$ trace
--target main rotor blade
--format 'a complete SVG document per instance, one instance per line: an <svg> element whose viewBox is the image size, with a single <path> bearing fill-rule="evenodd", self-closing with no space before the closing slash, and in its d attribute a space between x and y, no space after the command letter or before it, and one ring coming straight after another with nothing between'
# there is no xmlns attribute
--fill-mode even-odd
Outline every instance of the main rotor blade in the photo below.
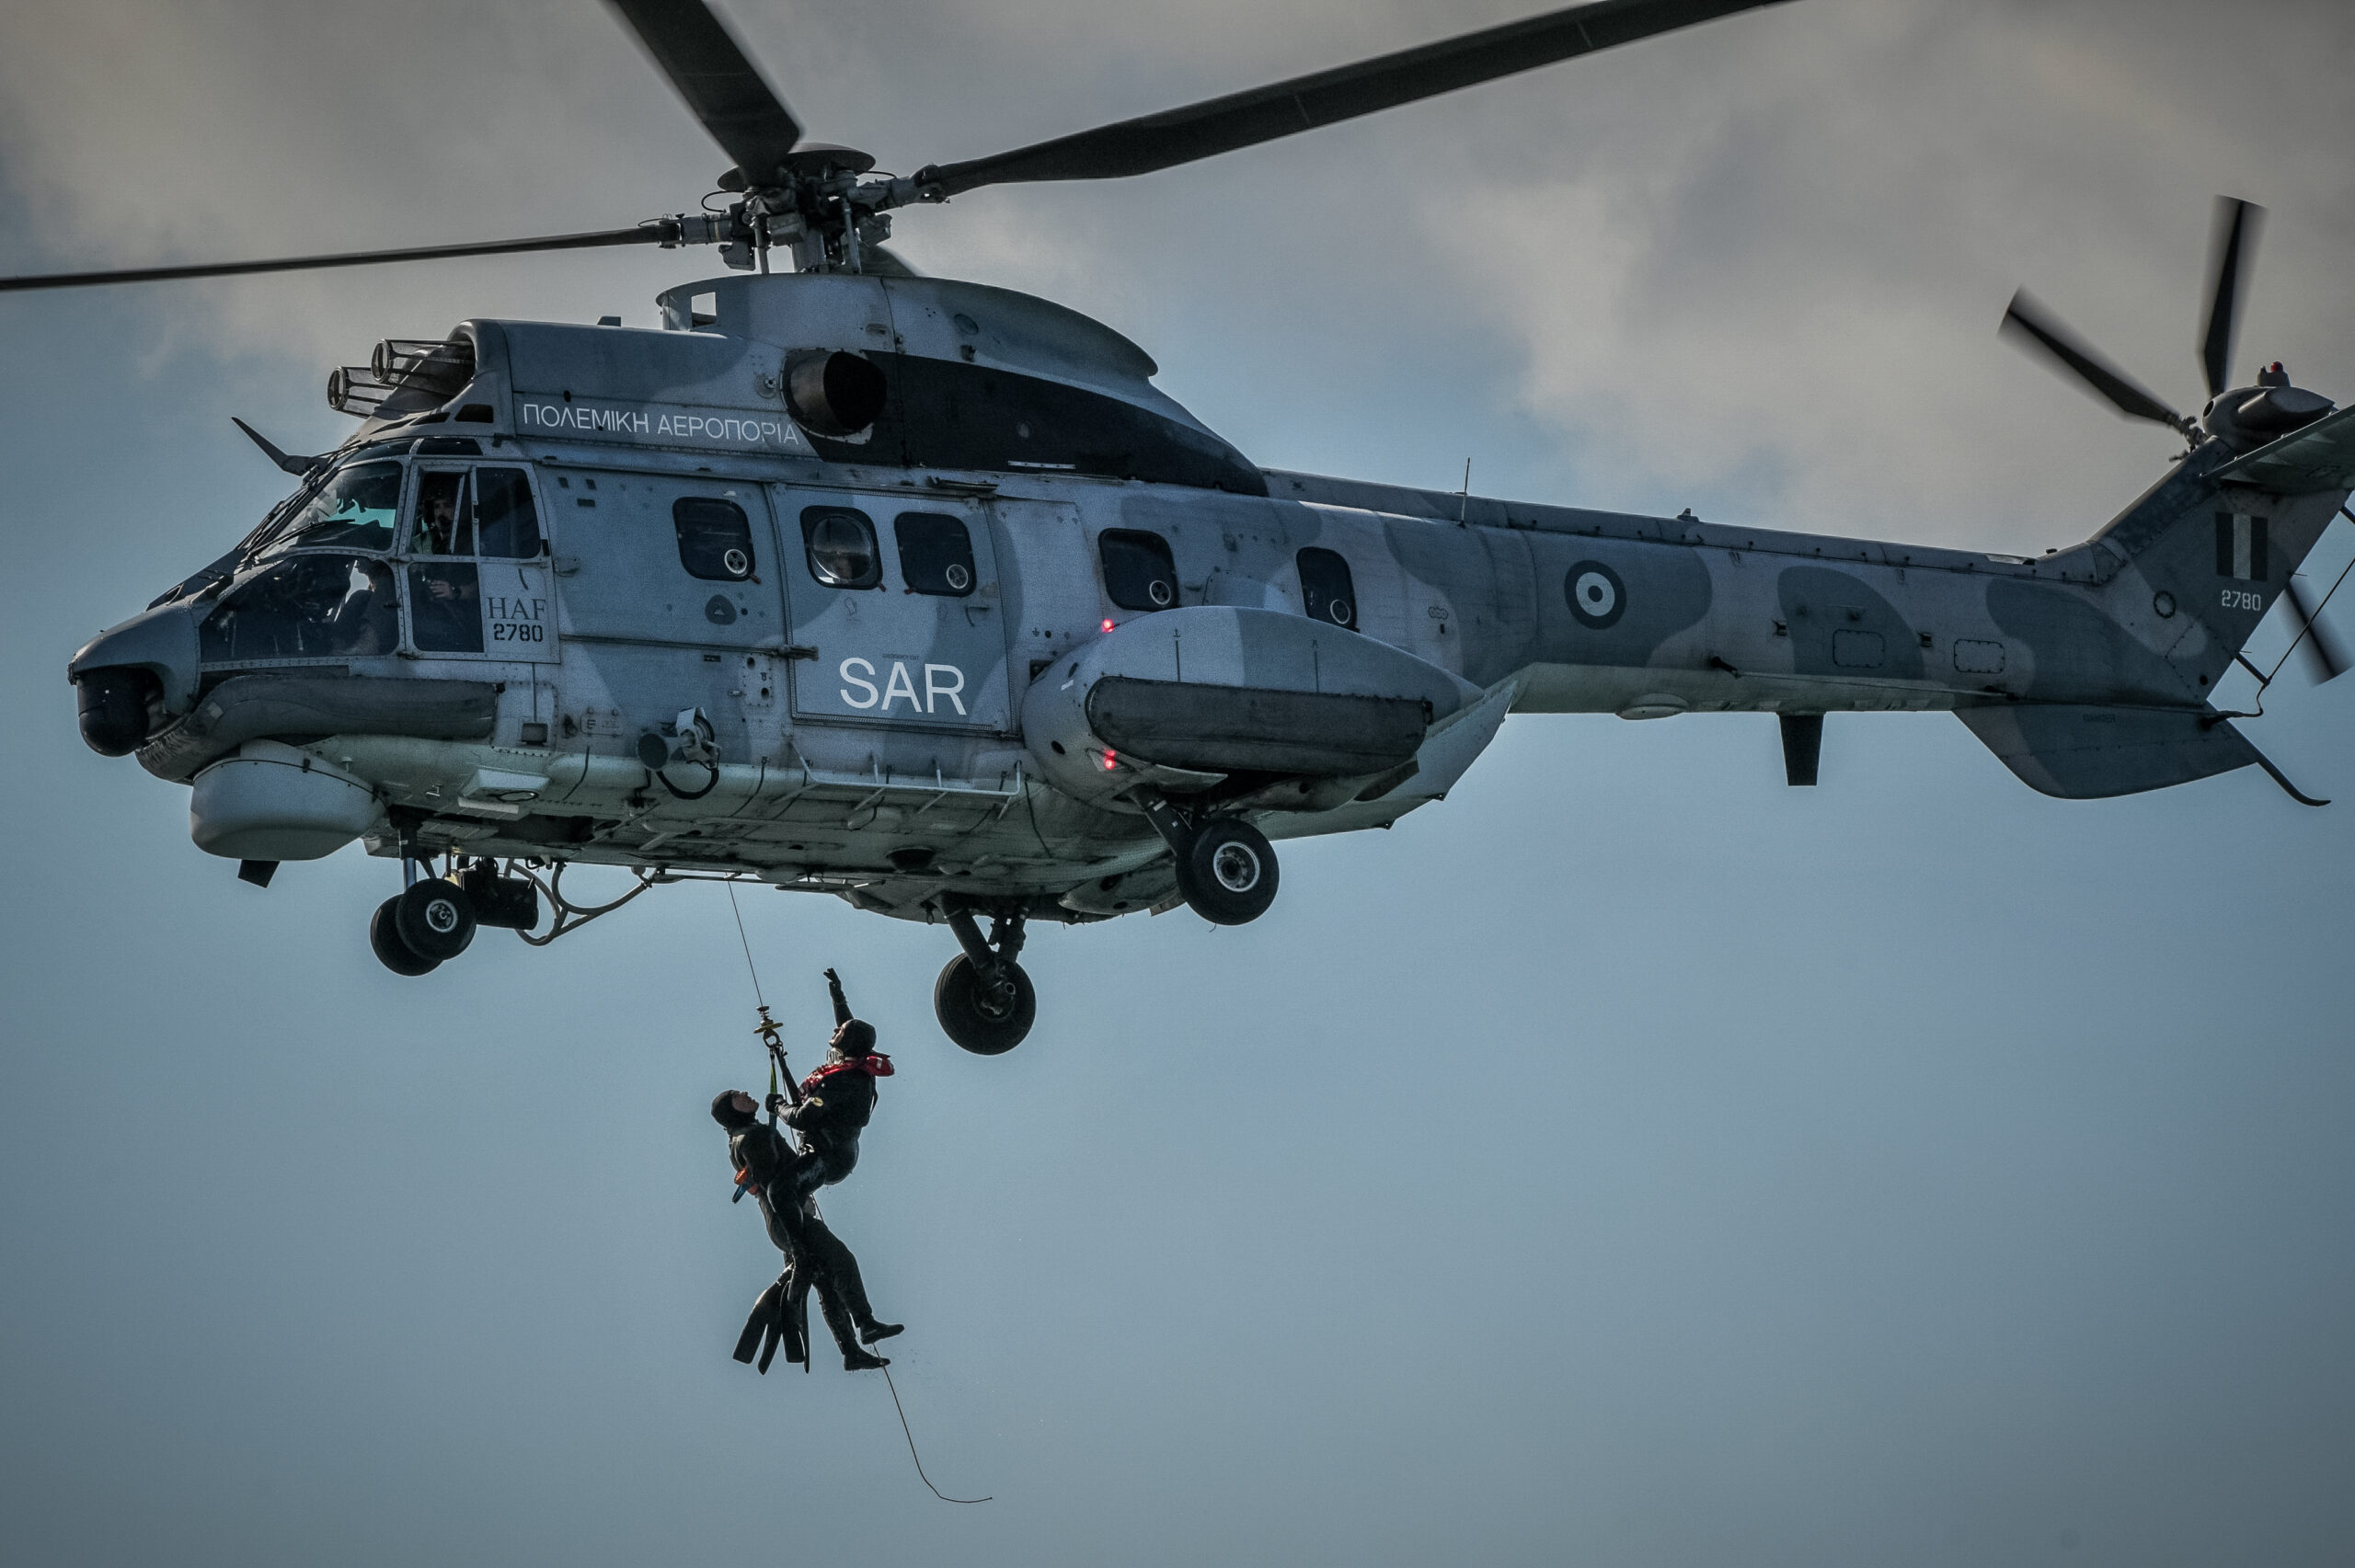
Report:
<svg viewBox="0 0 2355 1568"><path fill-rule="evenodd" d="M2228 384L2230 358L2236 334L2239 305L2266 210L2250 202L2219 196L2216 202L2211 230L2208 271L2208 307L2201 336L2201 359L2211 398L2221 393Z"/></svg>
<svg viewBox="0 0 2355 1568"><path fill-rule="evenodd" d="M661 224L649 224L632 228L534 238L279 258L115 270L0 278L0 292L59 289L109 284L281 272L400 262L662 243L666 236Z"/></svg>
<svg viewBox="0 0 2355 1568"><path fill-rule="evenodd" d="M754 187L779 184L779 167L801 138L803 130L722 21L700 0L607 0L712 137Z"/></svg>
<svg viewBox="0 0 2355 1568"><path fill-rule="evenodd" d="M860 247L861 270L868 275L914 279L925 276L894 251L879 243L863 243Z"/></svg>
<svg viewBox="0 0 2355 1568"><path fill-rule="evenodd" d="M913 178L928 198L938 200L992 184L1118 177L1151 172L1338 122L1781 0L1598 0L1587 4L1261 87L1094 129L981 159L928 167Z"/></svg>
<svg viewBox="0 0 2355 1568"><path fill-rule="evenodd" d="M2023 289L2016 292L2002 324L2003 331L2023 333L2053 359L2085 381L2093 389L2129 417L2149 419L2188 433L2189 422L2154 395L2111 364L2062 325Z"/></svg>

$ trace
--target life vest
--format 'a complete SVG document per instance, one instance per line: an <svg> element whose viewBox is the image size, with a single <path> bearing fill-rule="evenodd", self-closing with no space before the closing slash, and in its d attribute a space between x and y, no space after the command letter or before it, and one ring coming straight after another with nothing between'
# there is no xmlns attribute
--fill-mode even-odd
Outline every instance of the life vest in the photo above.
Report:
<svg viewBox="0 0 2355 1568"><path fill-rule="evenodd" d="M879 1053L872 1053L863 1057L827 1064L816 1070L804 1080L800 1087L805 1095L815 1093L829 1077L849 1072L861 1072L872 1078L893 1076L895 1070L889 1058Z"/></svg>

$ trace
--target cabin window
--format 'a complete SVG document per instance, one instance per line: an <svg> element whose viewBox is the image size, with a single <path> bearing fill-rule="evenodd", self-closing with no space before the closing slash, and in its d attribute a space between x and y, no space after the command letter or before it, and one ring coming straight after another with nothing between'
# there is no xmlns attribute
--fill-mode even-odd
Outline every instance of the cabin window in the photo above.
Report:
<svg viewBox="0 0 2355 1568"><path fill-rule="evenodd" d="M1171 608L1178 602L1177 574L1170 548L1164 537L1149 532L1109 529L1099 536L1099 554L1107 591L1113 603L1120 608L1149 612Z"/></svg>
<svg viewBox="0 0 2355 1568"><path fill-rule="evenodd" d="M350 464L334 472L281 533L275 548L327 546L350 549L387 551L392 548L402 481L402 466L398 462L380 461Z"/></svg>
<svg viewBox="0 0 2355 1568"><path fill-rule="evenodd" d="M420 653L481 653L484 647L480 608L479 568L474 562L451 560L412 564L408 569L412 644Z"/></svg>
<svg viewBox="0 0 2355 1568"><path fill-rule="evenodd" d="M906 588L916 593L960 597L971 595L977 584L970 536L965 522L958 517L942 514L909 513L897 517L894 526L901 568Z"/></svg>
<svg viewBox="0 0 2355 1568"><path fill-rule="evenodd" d="M207 664L392 655L398 647L398 611L392 571L385 563L365 557L305 554L285 560L227 592L201 626L201 659Z"/></svg>
<svg viewBox="0 0 2355 1568"><path fill-rule="evenodd" d="M1346 558L1332 550L1311 546L1297 553L1296 561L1306 613L1310 618L1353 629L1358 625L1358 612L1350 569Z"/></svg>
<svg viewBox="0 0 2355 1568"><path fill-rule="evenodd" d="M812 507L801 513L809 568L816 580L828 586L845 589L868 589L880 585L880 564L877 538L871 521L863 513L846 507Z"/></svg>
<svg viewBox="0 0 2355 1568"><path fill-rule="evenodd" d="M675 501L672 509L681 563L691 576L706 580L740 581L751 578L756 565L749 517L734 501L713 498L687 497Z"/></svg>
<svg viewBox="0 0 2355 1568"><path fill-rule="evenodd" d="M473 478L477 553L485 556L519 559L535 558L542 553L543 544L528 475L523 469L481 466L474 471Z"/></svg>

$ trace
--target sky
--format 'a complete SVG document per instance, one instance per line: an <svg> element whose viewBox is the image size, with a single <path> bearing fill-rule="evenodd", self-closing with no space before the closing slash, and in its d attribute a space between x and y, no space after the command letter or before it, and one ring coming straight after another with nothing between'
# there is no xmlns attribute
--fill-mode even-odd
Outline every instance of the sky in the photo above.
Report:
<svg viewBox="0 0 2355 1568"><path fill-rule="evenodd" d="M2330 1563L2355 1551L2355 1073L2347 911L2355 839L2355 684L2281 677L2246 732L2326 809L2300 808L2256 770L2118 802L2057 803L2022 787L1949 716L1835 716L1817 790L1788 790L1763 716L1518 718L1448 800L1377 834L1285 845L1282 897L1255 925L1219 931L1183 912L1034 935L1040 1025L1009 1057L969 1058L937 1034L927 1000L948 938L808 896L742 896L758 981L813 1063L833 964L902 1067L830 1219L863 1259L925 1467L959 1509L923 1489L879 1380L833 1369L756 1378L727 1353L775 1258L729 1185L711 1093L760 1077L745 954L718 888L669 888L544 951L496 933L422 983L378 967L363 923L398 876L353 849L253 889L187 841L184 793L79 744L65 658L247 530L285 483L227 421L316 452L350 429L320 397L328 369L472 316L652 322L657 290L720 269L705 255L618 253L0 298L0 712L15 754L0 783L26 888L0 918L0 1532L29 1563L632 1563L771 1552L846 1563ZM922 269L1053 297L1143 343L1169 392L1262 464L1480 492L2026 554L2085 539L2160 473L2172 449L1997 339L2020 283L2177 405L2190 406L2209 204L2221 192L2269 206L2236 371L2276 358L2326 395L2355 395L2344 259L2355 251L2355 14L2338 5L1800 0L1417 107L1120 185L995 189L902 216L894 246ZM91 0L0 10L0 273L564 233L693 208L724 162L598 5ZM1508 0L729 2L727 13L810 131L909 171L1510 18Z"/></svg>

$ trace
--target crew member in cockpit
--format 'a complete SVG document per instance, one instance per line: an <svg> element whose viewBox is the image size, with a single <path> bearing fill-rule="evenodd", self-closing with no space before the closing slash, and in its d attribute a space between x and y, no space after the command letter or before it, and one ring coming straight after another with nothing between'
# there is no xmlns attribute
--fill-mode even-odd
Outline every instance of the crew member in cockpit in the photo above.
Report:
<svg viewBox="0 0 2355 1568"><path fill-rule="evenodd" d="M471 563L454 562L444 564L420 564L410 567L412 638L420 652L480 652L482 648L478 574ZM429 557L472 554L471 528L465 516L463 473L428 473L420 476L412 544L413 553Z"/></svg>
<svg viewBox="0 0 2355 1568"><path fill-rule="evenodd" d="M416 553L436 556L472 553L458 549L460 495L465 476L461 474L429 473L420 475L413 548Z"/></svg>
<svg viewBox="0 0 2355 1568"><path fill-rule="evenodd" d="M362 558L350 562L346 593L325 620L329 639L326 652L350 656L389 655L396 651L398 639L397 602L391 572L379 562Z"/></svg>

